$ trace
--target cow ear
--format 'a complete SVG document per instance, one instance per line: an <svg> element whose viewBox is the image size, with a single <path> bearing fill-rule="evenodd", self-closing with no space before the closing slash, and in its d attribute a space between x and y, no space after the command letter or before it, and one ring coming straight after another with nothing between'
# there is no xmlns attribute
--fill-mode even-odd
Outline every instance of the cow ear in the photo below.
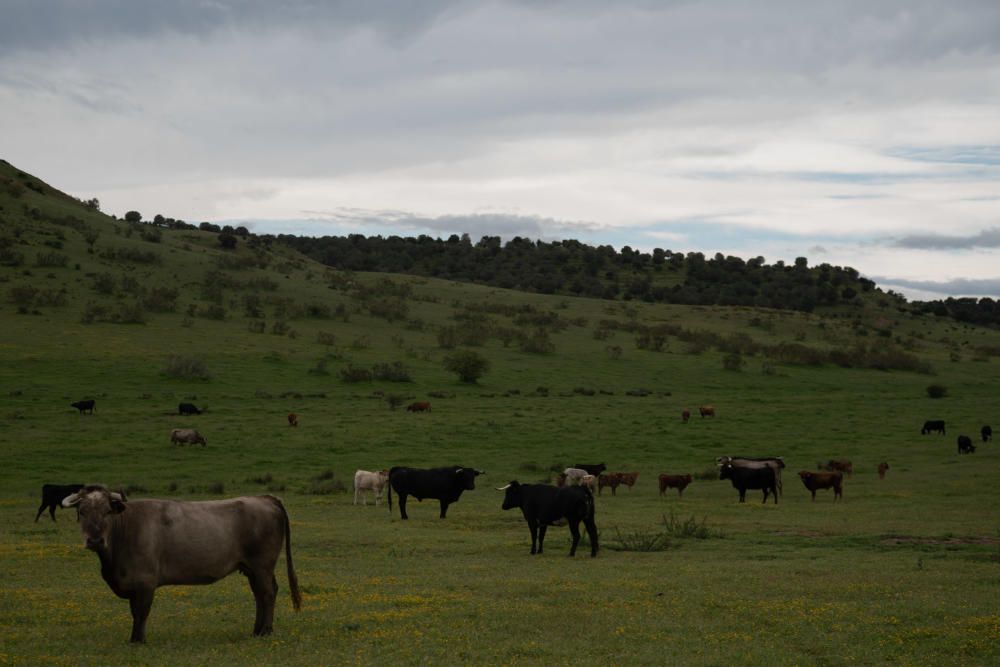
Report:
<svg viewBox="0 0 1000 667"><path fill-rule="evenodd" d="M124 512L126 509L126 501L122 500L111 499L111 506L112 512L116 514Z"/></svg>

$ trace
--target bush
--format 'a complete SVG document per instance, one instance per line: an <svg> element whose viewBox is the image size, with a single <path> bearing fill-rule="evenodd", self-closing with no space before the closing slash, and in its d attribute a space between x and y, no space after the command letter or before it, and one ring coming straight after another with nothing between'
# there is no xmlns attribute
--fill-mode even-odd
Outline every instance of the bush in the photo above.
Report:
<svg viewBox="0 0 1000 667"><path fill-rule="evenodd" d="M522 352L541 354L552 354L555 350L555 344L552 342L546 329L539 328L530 336L523 336L519 342L519 346Z"/></svg>
<svg viewBox="0 0 1000 667"><path fill-rule="evenodd" d="M328 470L311 479L309 485L302 491L306 494L315 495L327 495L346 491L347 488L344 482L336 478L333 471Z"/></svg>
<svg viewBox="0 0 1000 667"><path fill-rule="evenodd" d="M64 267L68 264L69 258L67 255L52 251L54 252L38 252L36 255L35 266L47 268L60 268Z"/></svg>
<svg viewBox="0 0 1000 667"><path fill-rule="evenodd" d="M145 296L142 301L144 307L155 312L174 312L176 309L176 301L179 295L179 291L175 288L165 287L154 287Z"/></svg>
<svg viewBox="0 0 1000 667"><path fill-rule="evenodd" d="M723 356L723 367L725 370L737 372L741 371L746 363L738 352L729 352Z"/></svg>
<svg viewBox="0 0 1000 667"><path fill-rule="evenodd" d="M722 537L721 533L715 532L707 527L707 517L704 517L700 523L695 519L693 515L687 519L683 520L678 519L674 511L672 510L669 517L663 516L662 521L664 528L664 532L671 537L680 538L684 538L707 539L714 536Z"/></svg>
<svg viewBox="0 0 1000 667"><path fill-rule="evenodd" d="M944 398L947 394L947 389L945 386L937 384L933 384L926 387L926 391L929 398L935 399Z"/></svg>
<svg viewBox="0 0 1000 667"><path fill-rule="evenodd" d="M96 292L109 295L114 293L117 282L115 277L110 273L105 272L94 276L93 288Z"/></svg>
<svg viewBox="0 0 1000 667"><path fill-rule="evenodd" d="M321 331L317 333L316 342L322 345L329 347L336 345L336 337L334 333L325 331Z"/></svg>
<svg viewBox="0 0 1000 667"><path fill-rule="evenodd" d="M182 355L171 355L167 360L166 364L161 373L167 377L179 379L188 379L209 380L211 376L203 359L199 357Z"/></svg>
<svg viewBox="0 0 1000 667"><path fill-rule="evenodd" d="M622 532L619 528L614 527L615 535L610 542L605 544L607 548L618 551L647 552L658 552L667 550L672 546L669 535L662 531L636 530L628 532Z"/></svg>
<svg viewBox="0 0 1000 667"><path fill-rule="evenodd" d="M488 372L490 365L489 361L481 355L473 351L463 351L452 354L445 358L443 364L446 371L456 373L462 382L471 383L476 383L478 379Z"/></svg>
<svg viewBox="0 0 1000 667"><path fill-rule="evenodd" d="M368 369L354 366L349 363L345 368L341 369L340 374L343 381L348 383L369 382L372 380L372 373Z"/></svg>
<svg viewBox="0 0 1000 667"><path fill-rule="evenodd" d="M372 373L374 379L395 382L412 382L409 369L399 361L390 363L378 363L373 366Z"/></svg>

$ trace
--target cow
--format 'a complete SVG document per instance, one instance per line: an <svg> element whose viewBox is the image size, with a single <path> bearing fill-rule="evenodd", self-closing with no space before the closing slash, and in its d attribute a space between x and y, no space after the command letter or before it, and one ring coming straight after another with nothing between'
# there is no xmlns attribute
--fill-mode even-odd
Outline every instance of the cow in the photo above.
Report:
<svg viewBox="0 0 1000 667"><path fill-rule="evenodd" d="M766 504L769 493L773 493L775 505L778 501L778 493L776 483L776 469L766 466L758 468L740 466L728 461L720 467L720 480L730 479L732 484L739 492L739 503L745 502L746 489L761 489L763 493L763 503Z"/></svg>
<svg viewBox="0 0 1000 667"><path fill-rule="evenodd" d="M584 476L581 480L580 485L588 489L593 493L597 490L597 475L589 474Z"/></svg>
<svg viewBox="0 0 1000 667"><path fill-rule="evenodd" d="M682 422L683 423L688 423L689 420L691 415L690 411L688 409L684 409L681 414Z"/></svg>
<svg viewBox="0 0 1000 667"><path fill-rule="evenodd" d="M776 486L779 493L783 493L783 488L781 474L781 470L786 466L782 457L739 457L723 456L717 458L717 463L720 467L726 463L731 463L738 467L755 468L768 467L774 470L776 481Z"/></svg>
<svg viewBox="0 0 1000 667"><path fill-rule="evenodd" d="M407 406L406 410L410 412L431 412L431 404L425 401L423 402L414 402Z"/></svg>
<svg viewBox="0 0 1000 667"><path fill-rule="evenodd" d="M683 492L688 485L692 482L693 478L691 474L679 475L659 474L659 495L663 496L667 488L676 488L680 497L682 497Z"/></svg>
<svg viewBox="0 0 1000 667"><path fill-rule="evenodd" d="M839 471L849 476L853 476L853 466L851 461L843 459L839 460L829 460L826 464L818 463L817 468L828 471Z"/></svg>
<svg viewBox="0 0 1000 667"><path fill-rule="evenodd" d="M528 525L531 536L531 555L542 554L545 535L549 525L560 525L563 520L567 521L572 537L572 543L569 555L574 557L581 537L579 527L580 521L584 523L591 545L591 556L596 557L598 549L598 534L594 518L595 514L595 505L592 493L586 487L571 487L559 488L543 484L520 484L515 480L504 486L497 489L506 492L501 508L505 511L519 506Z"/></svg>
<svg viewBox="0 0 1000 667"><path fill-rule="evenodd" d="M440 518L444 520L449 504L458 501L464 490L475 490L475 477L486 472L484 471L462 466L449 466L427 469L404 467L392 467L389 472L389 482L388 499L390 512L392 508L392 491L395 490L399 496L399 507L402 520L408 519L406 508L407 497L413 495L419 502L426 498L438 499L440 503Z"/></svg>
<svg viewBox="0 0 1000 667"><path fill-rule="evenodd" d="M565 473L559 473L555 475L555 485L560 488L567 486L567 477Z"/></svg>
<svg viewBox="0 0 1000 667"><path fill-rule="evenodd" d="M373 491L376 507L381 499L382 493L388 481L389 470L384 470L373 472L362 470L356 470L354 478L354 500L353 504L357 504L358 497L360 491L363 505L366 505L366 491Z"/></svg>
<svg viewBox="0 0 1000 667"><path fill-rule="evenodd" d="M798 473L805 487L811 492L813 501L815 501L816 493L817 489L827 489L832 488L834 491L834 502L838 499L842 499L842 488L843 472L839 471L831 472L821 472L801 471Z"/></svg>
<svg viewBox="0 0 1000 667"><path fill-rule="evenodd" d="M291 427L298 427L298 415L295 413L288 413L287 418L288 425Z"/></svg>
<svg viewBox="0 0 1000 667"><path fill-rule="evenodd" d="M215 582L238 570L247 577L257 603L253 635L271 635L278 586L273 572L284 541L288 582L294 609L300 610L301 596L293 565L288 514L279 498L268 495L196 502L161 499L144 499L128 501L124 495L109 491L104 485L89 485L62 500L63 507L76 507L84 545L99 556L102 577L116 596L129 600L133 619L131 642L144 643L146 639L146 624L156 589L161 586L206 584Z"/></svg>
<svg viewBox="0 0 1000 667"><path fill-rule="evenodd" d="M204 446L208 445L206 439L196 429L172 429L170 433L171 444L200 444Z"/></svg>
<svg viewBox="0 0 1000 667"><path fill-rule="evenodd" d="M992 429L990 425L984 425L981 429L981 434L982 442L987 442L992 440Z"/></svg>
<svg viewBox="0 0 1000 667"><path fill-rule="evenodd" d="M93 414L95 409L95 400L91 399L85 399L87 400L82 400L71 403L71 407L78 409L80 415L86 413Z"/></svg>
<svg viewBox="0 0 1000 667"><path fill-rule="evenodd" d="M957 440L958 454L969 453L975 453L976 447L973 445L970 437L965 435L960 435Z"/></svg>
<svg viewBox="0 0 1000 667"><path fill-rule="evenodd" d="M889 468L889 464L886 462L881 462L878 466L878 473L880 479L884 479L887 472Z"/></svg>
<svg viewBox="0 0 1000 667"><path fill-rule="evenodd" d="M699 409L700 416L703 418L709 416L715 418L715 410L714 406L700 406Z"/></svg>
<svg viewBox="0 0 1000 667"><path fill-rule="evenodd" d="M567 484L579 484L585 475L589 474L585 469L573 467L570 468L567 468L563 471L567 478Z"/></svg>
<svg viewBox="0 0 1000 667"><path fill-rule="evenodd" d="M942 435L946 435L945 428L945 424L944 420L926 420L921 430L921 434L925 435L935 431Z"/></svg>
<svg viewBox="0 0 1000 667"><path fill-rule="evenodd" d="M607 467L604 463L597 464L576 464L572 467L583 470L592 475L599 475L606 471Z"/></svg>
<svg viewBox="0 0 1000 667"><path fill-rule="evenodd" d="M190 403L183 402L178 404L178 415L200 415L201 411L194 404Z"/></svg>
<svg viewBox="0 0 1000 667"><path fill-rule="evenodd" d="M620 472L616 473L620 479L620 483L626 485L630 490L635 484L639 475L639 472Z"/></svg>
<svg viewBox="0 0 1000 667"><path fill-rule="evenodd" d="M35 518L36 523L46 508L48 508L52 521L56 522L55 513L56 508L60 506L63 499L77 492L85 486L81 484L60 485L48 484L43 484L41 503Z"/></svg>
<svg viewBox="0 0 1000 667"><path fill-rule="evenodd" d="M598 476L598 492L601 496L604 487L610 487L613 496L616 495L616 489L621 483L621 479L618 473L611 473L609 474L602 474Z"/></svg>

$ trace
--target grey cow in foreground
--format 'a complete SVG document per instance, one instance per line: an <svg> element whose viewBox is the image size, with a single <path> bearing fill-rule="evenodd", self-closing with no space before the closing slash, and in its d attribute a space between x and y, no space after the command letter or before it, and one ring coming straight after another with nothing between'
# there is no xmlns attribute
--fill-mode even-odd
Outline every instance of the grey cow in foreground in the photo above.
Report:
<svg viewBox="0 0 1000 667"><path fill-rule="evenodd" d="M206 584L215 582L238 570L248 578L256 603L255 636L272 633L274 610L278 587L274 571L284 541L290 593L295 610L300 609L301 597L292 561L289 518L282 502L276 497L264 495L213 501L187 502L164 499L144 499L127 501L124 495L110 491L103 485L89 485L62 500L63 507L75 507L86 548L95 552L100 560L102 577L117 596L129 600L133 621L131 642L145 642L145 627L156 589L160 586Z"/></svg>
<svg viewBox="0 0 1000 667"><path fill-rule="evenodd" d="M200 444L204 446L208 445L206 439L196 429L172 429L170 434L171 444Z"/></svg>

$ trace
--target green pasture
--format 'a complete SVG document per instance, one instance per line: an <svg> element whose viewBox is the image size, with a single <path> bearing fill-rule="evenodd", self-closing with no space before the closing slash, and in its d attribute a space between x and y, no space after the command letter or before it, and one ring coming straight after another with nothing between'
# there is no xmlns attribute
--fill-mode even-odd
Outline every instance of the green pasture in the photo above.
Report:
<svg viewBox="0 0 1000 667"><path fill-rule="evenodd" d="M995 494L1000 444L977 442L981 424L1000 426L997 349L1000 333L901 311L874 300L856 311L806 314L746 309L669 306L551 297L398 276L338 274L275 246L266 267L224 269L240 281L266 276L277 284L261 296L266 330L252 332L238 288L223 291L224 320L202 317L205 273L225 263L211 233L168 231L155 244L124 233L124 222L104 220L92 254L75 229L20 218L20 204L7 201L3 236L17 238L24 264L0 267L0 294L20 284L66 291L64 304L23 308L0 298L0 664L457 664L998 664L1000 653L1000 511ZM278 563L279 600L273 636L252 639L253 599L238 573L212 586L163 588L156 593L145 646L129 646L130 614L101 579L96 557L84 549L71 510L32 524L42 483L98 482L130 489L130 497L173 497L190 500L270 492L282 497L291 517L294 561L305 599L300 614L291 610L283 559ZM604 461L612 471L639 471L637 487L596 499L602 551L592 560L586 545L570 560L568 529L550 528L543 556L529 556L529 532L519 512L501 512L498 485L548 480L554 468ZM600 322L671 323L693 330L828 348L865 342L901 346L931 365L931 374L781 364L760 355L744 355L742 371L724 370L724 352L671 337L659 352L637 349L635 334ZM436 501L412 502L406 523L384 505L353 506L350 486L355 469L453 464L487 470L441 521ZM492 337L472 347L492 364L477 385L464 385L442 368L441 328L482 320L491 328L517 326L496 304L527 305L569 323L550 331L552 351L535 355ZM93 275L132 276L141 287L176 285L182 289L174 313L147 312L144 324L81 323L88 302L112 304L133 299L133 293L96 294ZM784 455L784 494L777 505L762 505L757 491L742 505L730 484L713 478L717 455ZM854 461L841 503L822 491L814 504L795 474L831 457ZM377 286L386 279L409 288L406 315L391 322L374 315L356 285ZM340 370L396 361L406 366L413 381L345 383ZM645 552L630 548L663 532L669 518L705 525L707 539L673 536L664 550ZM100 256L102 244L148 246L163 256L160 263L133 266ZM699 475L683 496L659 497L655 478L661 472ZM70 258L64 267L35 267L32 254L55 238ZM201 362L211 379L166 376L171 354ZM195 427L207 437L208 447L173 447L168 432L175 427ZM431 401L433 412L415 414L388 406L388 396ZM924 419L946 419L948 436L919 435ZM957 455L955 437L968 433L980 446L975 455ZM98 401L95 415L79 415L68 403L90 396ZM338 315L307 316L298 305L342 306ZM177 416L181 400L208 409L201 416ZM698 418L699 404L715 405L717 418ZM931 383L946 387L945 398L928 398ZM875 472L881 460L892 466L884 481ZM286 413L297 412L300 427L289 428ZM685 407L695 414L687 425L679 417Z"/></svg>

